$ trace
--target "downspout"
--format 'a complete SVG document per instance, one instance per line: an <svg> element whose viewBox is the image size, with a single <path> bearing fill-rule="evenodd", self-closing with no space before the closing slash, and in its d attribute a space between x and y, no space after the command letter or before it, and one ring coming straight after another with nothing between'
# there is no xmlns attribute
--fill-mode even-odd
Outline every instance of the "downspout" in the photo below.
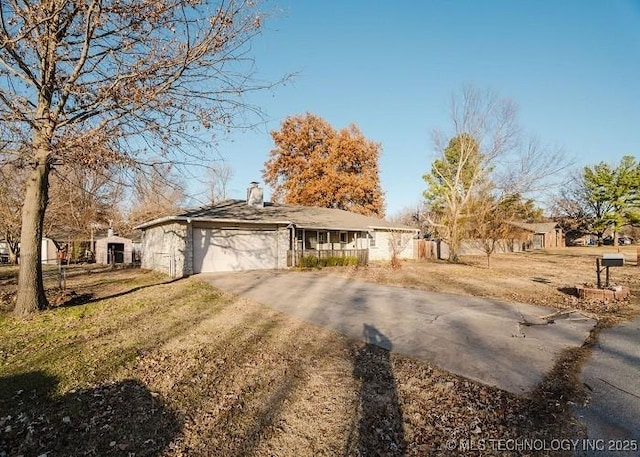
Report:
<svg viewBox="0 0 640 457"><path fill-rule="evenodd" d="M191 253L189 263L190 264L186 265L187 261L187 255L186 257L187 250L185 245L185 251L183 269L183 276L189 276L194 275L194 249L193 226L191 218L186 219L187 224L185 236L185 244L190 241L190 251ZM185 275L185 270L189 274Z"/></svg>

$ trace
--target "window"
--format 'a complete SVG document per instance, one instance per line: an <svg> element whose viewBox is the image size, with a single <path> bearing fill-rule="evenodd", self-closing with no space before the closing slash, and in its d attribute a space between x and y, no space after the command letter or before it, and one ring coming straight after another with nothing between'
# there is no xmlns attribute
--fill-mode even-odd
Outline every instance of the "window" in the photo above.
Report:
<svg viewBox="0 0 640 457"><path fill-rule="evenodd" d="M318 241L321 245L322 244L328 243L328 233L326 232L318 232Z"/></svg>
<svg viewBox="0 0 640 457"><path fill-rule="evenodd" d="M375 232L369 234L369 247L376 247L376 243Z"/></svg>
<svg viewBox="0 0 640 457"><path fill-rule="evenodd" d="M295 249L298 250L303 250L304 248L304 241L303 239L304 235L304 231L301 229L296 229L295 240Z"/></svg>
<svg viewBox="0 0 640 457"><path fill-rule="evenodd" d="M307 249L317 249L317 231L315 231L305 230L304 245L306 250Z"/></svg>
<svg viewBox="0 0 640 457"><path fill-rule="evenodd" d="M348 242L348 233L346 232L340 232L340 243L345 244Z"/></svg>

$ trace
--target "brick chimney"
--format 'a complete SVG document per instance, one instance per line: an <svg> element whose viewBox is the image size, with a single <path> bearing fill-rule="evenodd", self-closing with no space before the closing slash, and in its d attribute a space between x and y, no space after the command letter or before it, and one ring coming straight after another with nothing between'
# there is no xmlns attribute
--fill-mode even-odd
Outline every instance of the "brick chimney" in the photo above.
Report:
<svg viewBox="0 0 640 457"><path fill-rule="evenodd" d="M258 182L250 182L250 186L247 190L247 205L255 207L264 207L264 196L263 189L259 186Z"/></svg>

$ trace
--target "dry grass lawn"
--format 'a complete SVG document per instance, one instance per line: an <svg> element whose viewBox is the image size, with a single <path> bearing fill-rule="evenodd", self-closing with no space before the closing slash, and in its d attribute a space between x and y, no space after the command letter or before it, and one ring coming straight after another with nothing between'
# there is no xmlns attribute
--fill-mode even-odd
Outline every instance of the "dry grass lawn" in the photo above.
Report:
<svg viewBox="0 0 640 457"><path fill-rule="evenodd" d="M585 354L579 350L569 351L557 362L555 369L530 398L523 398L452 375L429 364L359 343L257 304L223 293L194 279L171 281L162 276L138 270L116 270L69 277L67 287L75 293L54 294L63 305L38 314L28 321L17 321L8 314L13 285L8 279L0 286L0 356L0 456L195 456L436 455L480 455L479 451L450 449L452 439L472 446L482 439L538 438L559 439L580 436L582 429L571 415L571 402L584 398L575 377L576 364ZM485 267L483 259L464 259L465 264L407 264L395 272L384 266L327 272L407 286L512 299L562 306L583 306L558 290L572 283L589 281L586 260L569 252L496 257L490 270ZM613 273L616 281L630 280L638 291L637 270L627 266ZM630 301L607 311L618 319L631 313L638 302ZM481 455L550 455L554 453L493 451L489 446Z"/></svg>
<svg viewBox="0 0 640 457"><path fill-rule="evenodd" d="M459 264L453 264L442 261L434 262L404 262L399 270L394 270L387 264L375 264L362 268L327 268L322 272L356 278L362 280L432 291L495 298L563 309L578 309L606 323L614 323L622 319L626 319L636 314L640 305L640 269L637 265L638 246L603 247L575 247L552 250L493 255L489 268L485 256L462 256ZM611 283L629 286L634 293L631 301L613 301L605 303L596 300L583 302L575 296L575 286L585 284L596 285L596 258L604 253L614 253L619 250L625 257L625 267L610 268Z"/></svg>

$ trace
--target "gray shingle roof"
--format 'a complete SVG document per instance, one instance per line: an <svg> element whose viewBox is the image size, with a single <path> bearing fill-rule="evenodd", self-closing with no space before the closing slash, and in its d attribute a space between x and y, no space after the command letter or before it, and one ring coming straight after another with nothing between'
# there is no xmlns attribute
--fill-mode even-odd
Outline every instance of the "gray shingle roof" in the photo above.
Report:
<svg viewBox="0 0 640 457"><path fill-rule="evenodd" d="M531 223L517 222L512 222L512 225L526 230L537 234L550 232L554 230L558 227L558 222Z"/></svg>
<svg viewBox="0 0 640 457"><path fill-rule="evenodd" d="M395 224L379 218L362 215L338 209L278 204L266 202L264 207L248 206L244 200L227 200L214 205L190 210L183 213L158 219L141 224L137 228L143 229L152 226L175 221L186 221L226 222L287 225L292 224L299 228L366 231L377 228L379 229L416 231L416 229L400 224Z"/></svg>

